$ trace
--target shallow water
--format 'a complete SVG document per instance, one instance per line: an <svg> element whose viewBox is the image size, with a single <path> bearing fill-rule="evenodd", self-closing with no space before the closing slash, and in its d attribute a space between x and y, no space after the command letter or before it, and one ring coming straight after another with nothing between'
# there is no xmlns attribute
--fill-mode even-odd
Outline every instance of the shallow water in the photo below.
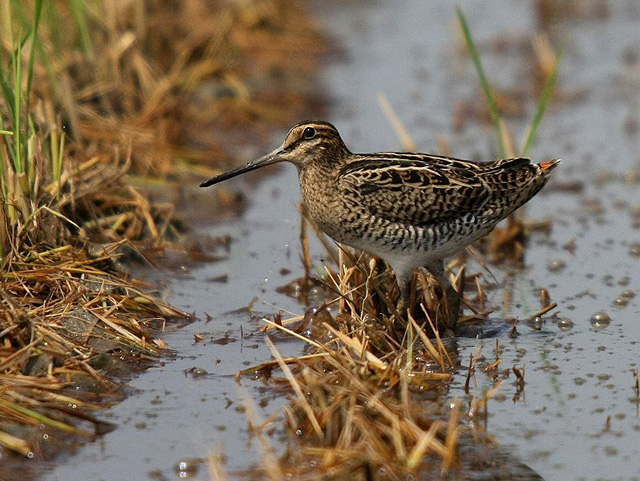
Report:
<svg viewBox="0 0 640 481"><path fill-rule="evenodd" d="M488 294L490 303L499 307L494 318L527 318L539 309L538 290L544 286L558 304L557 317L572 320L570 330L549 319L538 329L519 322L517 339L498 334L503 369L526 365L525 389L517 401L514 375L508 376L489 406L488 431L514 459L518 458L546 480L640 480L640 408L634 392L640 334L640 259L631 253L640 236L633 210L640 207L640 183L624 180L639 168L640 76L640 4L631 0L608 4L603 18L597 2L575 2L584 12L560 16L548 30L555 46L567 42L558 83L562 98L553 104L541 127L531 156L537 159L560 157L564 160L548 187L526 207L529 219L553 218L552 234L533 233L526 251L526 268L515 273L492 265L490 274L473 259L470 270L484 271L486 283L496 278L502 285ZM272 315L282 309L300 314L304 308L275 289L301 275L299 239L298 189L295 168L286 165L253 188L242 178L230 182L228 188L246 189L252 203L241 218L205 229L210 236L230 234L233 239L227 261L162 273L168 281L168 299L179 307L196 313L200 320L163 337L176 355L132 380L130 397L105 416L120 427L66 459L56 460L42 478L50 480L180 478L174 467L185 458L203 457L219 447L226 453L228 470L242 469L260 457L260 445L251 442L242 406L244 397L267 401L256 412L265 417L284 403L260 383L244 380L238 388L233 375L240 369L271 358L260 335L254 334L260 322L246 312L230 312L247 306L255 296L254 313ZM377 93L385 93L422 151L437 151L438 135L445 135L455 157L490 158L495 149L492 130L471 114L461 129L455 130L457 116L452 115L459 100L483 105L470 59L461 53L454 8L459 2L466 14L490 79L502 88L523 92L527 116L506 119L519 140L536 105L531 95L531 59L526 46L541 25L534 2L497 1L492 3L406 0L400 8L392 2L324 2L315 7L319 16L345 53L320 74L333 105L329 115L353 151L397 150L402 148L376 102ZM460 338L458 345L462 360L480 348L489 360L494 358L495 339ZM475 390L479 394L493 387L495 380L478 372ZM615 307L614 302L626 289L638 293L624 308ZM451 386L450 397L463 397L464 371ZM280 341L277 347L286 354L299 352L300 344ZM591 323L593 313L607 311L611 323ZM206 208L209 191L198 193L196 210ZM585 185L577 194L560 188L575 181ZM505 291L512 295L511 307L501 308ZM228 283L210 282L211 278L228 273ZM187 372L193 367L208 371L199 377ZM555 272L548 266L556 260L566 265ZM207 479L207 472L201 468L195 479ZM204 342L194 342L194 333L204 334ZM316 262L323 251L312 245ZM282 276L282 267L293 271Z"/></svg>

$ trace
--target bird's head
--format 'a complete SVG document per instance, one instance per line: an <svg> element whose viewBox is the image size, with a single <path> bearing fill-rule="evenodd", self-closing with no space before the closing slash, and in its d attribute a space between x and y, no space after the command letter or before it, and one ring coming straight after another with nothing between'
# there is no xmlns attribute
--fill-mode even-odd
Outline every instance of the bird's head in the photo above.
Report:
<svg viewBox="0 0 640 481"><path fill-rule="evenodd" d="M322 121L306 121L297 124L290 129L282 145L266 155L245 165L214 177L202 183L199 187L206 187L258 168L284 161L291 162L299 169L303 169L311 163L323 162L338 163L349 153L337 130L332 124Z"/></svg>

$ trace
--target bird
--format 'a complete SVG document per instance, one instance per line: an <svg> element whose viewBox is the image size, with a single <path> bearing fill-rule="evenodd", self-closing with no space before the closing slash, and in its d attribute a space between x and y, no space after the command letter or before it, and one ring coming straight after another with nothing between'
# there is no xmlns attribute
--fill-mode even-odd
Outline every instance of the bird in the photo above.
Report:
<svg viewBox="0 0 640 481"><path fill-rule="evenodd" d="M487 234L502 220L536 195L548 181L550 172L561 162L557 159L534 163L525 158L510 158L487 162L478 162L431 154L406 152L352 153L344 143L336 127L327 121L312 120L299 123L290 128L283 143L273 151L247 164L213 177L201 183L199 187L208 187L247 172L280 162L291 162L297 169L303 202L309 215L322 231L338 243L362 250L384 260L393 269L400 294L396 311L402 314L409 306L413 272L424 267L440 283L447 295L457 296L456 313L459 305L459 296L445 275L445 259L459 253L472 243ZM455 330L455 319L445 322L445 328Z"/></svg>

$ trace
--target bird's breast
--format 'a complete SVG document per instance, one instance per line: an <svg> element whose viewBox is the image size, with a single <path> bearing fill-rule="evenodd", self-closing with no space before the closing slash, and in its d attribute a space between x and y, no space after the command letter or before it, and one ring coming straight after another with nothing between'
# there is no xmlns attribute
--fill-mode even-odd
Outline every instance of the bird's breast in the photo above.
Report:
<svg viewBox="0 0 640 481"><path fill-rule="evenodd" d="M308 214L321 230L338 242L348 242L352 236L351 229L358 217L362 217L362 213L358 211L357 206L350 206L349 200L350 196L345 190L344 185L338 181L337 175L329 171L301 169L299 174L302 197Z"/></svg>

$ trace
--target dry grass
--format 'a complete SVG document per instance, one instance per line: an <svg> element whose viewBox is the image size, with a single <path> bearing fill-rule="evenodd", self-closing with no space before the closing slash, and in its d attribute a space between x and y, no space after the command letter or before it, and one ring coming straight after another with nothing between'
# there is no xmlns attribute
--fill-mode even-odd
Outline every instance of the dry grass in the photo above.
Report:
<svg viewBox="0 0 640 481"><path fill-rule="evenodd" d="M276 329L306 342L305 355L284 359L268 335L266 341L275 359L239 373L238 379L246 375L267 377L275 387L289 393L290 401L280 416L262 420L250 400L245 400L250 429L255 432L262 447L264 464L255 470L237 474L246 479L357 480L423 478L444 479L461 464L458 441L462 435L471 440L476 435L467 423L470 418L481 418L489 398L495 394L497 387L481 397L462 402L446 400L449 384L457 367L428 317L424 326L410 318L399 343L392 336L365 313L352 305L353 312L338 314L335 319L325 308L324 315L315 314L316 324L313 339L299 333L310 328L305 319L276 322L266 320L268 333ZM211 458L212 479L226 479L220 462ZM284 431L285 449L273 447L271 439L275 428L276 434ZM469 367L469 376L476 369L493 369L490 365L477 367L473 358ZM345 289L342 300L352 294ZM435 332L435 338L428 337L427 332ZM335 298L330 304L337 304L341 298Z"/></svg>
<svg viewBox="0 0 640 481"><path fill-rule="evenodd" d="M170 1L28 2L9 0L0 6L0 171L1 175L0 214L0 446L29 457L47 456L54 443L41 441L50 430L90 439L109 427L90 413L120 397L118 377L157 357L165 345L155 336L171 318L189 316L149 294L150 287L119 272L115 261L125 247L138 240L136 249L161 246L167 237L178 235L171 205L151 202L145 193L126 182L135 175L136 183L144 185L150 173L164 180L210 175L211 163L223 160L238 142L228 136L241 129L259 133L265 124L287 123L304 107L309 88L305 82L323 47L298 2L260 0L244 2Z"/></svg>
<svg viewBox="0 0 640 481"><path fill-rule="evenodd" d="M513 372L519 392L524 386L524 368L503 369L497 339L494 360L476 350L465 367L455 352L455 341L441 339L428 309L423 307L420 322L410 316L408 322L395 322L392 307L396 294L384 294L391 282L388 271L380 270L373 259L361 255L356 261L348 256L338 276L328 268L325 283L333 283L326 289L338 295L307 315L285 320L265 320L266 342L272 352L273 360L237 373L239 382L244 376L267 378L276 390L283 390L291 399L280 414L262 421L251 399L245 399L250 430L255 433L263 450L263 463L258 468L235 474L243 479L359 480L390 479L463 479L481 463L496 459L495 471L519 472L517 463L494 452L495 442L483 432L487 417L487 403L497 392L503 379ZM275 329L305 342L304 354L284 359L270 338ZM453 377L466 371L465 400L449 399L449 387ZM472 391L477 391L476 372L482 372L496 381L490 391L474 397ZM488 308L477 277L472 277L478 294L467 306L481 312ZM219 458L211 458L212 479L227 479ZM542 308L535 316L542 315L555 307L541 296ZM464 275L462 269L454 282L460 282ZM416 297L425 296L422 288Z"/></svg>
<svg viewBox="0 0 640 481"><path fill-rule="evenodd" d="M141 174L175 178L189 173L189 162L197 161L209 164L226 160L237 142L229 141L229 132L265 131L264 126L290 122L305 106L312 87L307 80L323 49L321 40L299 1L265 0L218 2L195 0L176 2L157 0L142 3L136 0L105 0L98 2L86 2L77 10L71 2L52 2L44 8L40 37L51 64L36 65L33 84L36 95L55 100L58 111L75 141L93 147L88 151L130 153L132 171ZM61 23L65 25L65 35L58 29Z"/></svg>
<svg viewBox="0 0 640 481"><path fill-rule="evenodd" d="M432 315L440 315L437 297L431 288L416 289L416 319L411 315L408 322L399 320L395 309L398 293L394 278L381 262L361 253L357 258L349 251L339 251L339 274L326 266L325 289L336 296L308 315L275 322L265 320L267 333L276 329L304 341L307 348L304 355L284 359L267 336L274 360L241 372L237 375L266 376L275 386L291 392L291 401L284 409L286 451L274 461L276 450L270 446L267 434L276 419L258 422L254 411L249 408L250 426L257 434L268 459L261 468L262 474L270 479L281 479L285 475L297 479L345 479L365 480L378 479L383 471L385 479L405 479L409 475L444 477L458 465L458 437L469 429L463 425L468 415L477 415L486 403L486 398L471 400L468 413L462 413L457 402L453 410L445 400L449 384L457 367L440 337ZM221 466L215 464L215 479L222 479ZM417 282L431 282L421 275ZM244 473L244 477L256 476L256 472ZM455 282L459 283L463 276L461 271ZM301 244L307 244L304 232ZM274 375L274 370L281 372L283 376Z"/></svg>
<svg viewBox="0 0 640 481"><path fill-rule="evenodd" d="M407 354L410 350L398 349L380 357L370 348L365 323L361 321L359 326L336 328L325 326L335 339L323 343L319 350L328 356L298 364L295 368L300 375L287 377L296 394L296 398L286 410L287 424L291 431L306 438L303 449L292 448L286 453L285 462L291 467L304 466L313 458L321 471L356 471L361 467L368 466L374 469L381 467L398 471L412 471L422 465L426 453L431 453L433 462L447 471L455 450L447 450L444 441L446 426L437 420L437 411L430 412L415 401L416 393L441 388L449 379L446 353L439 349L413 324L427 344L418 343L414 346L416 357L408 358ZM273 354L278 358L277 351L272 347Z"/></svg>
<svg viewBox="0 0 640 481"><path fill-rule="evenodd" d="M98 157L76 166L67 161L58 182L47 182L46 160L40 149L36 149L32 159L41 170L27 191L8 165L4 164L6 177L14 183L4 190L2 198L2 254L0 276L0 412L0 445L29 457L46 455L55 442L45 442L41 432L44 425L45 434L52 430L89 438L100 432L105 425L90 414L96 408L110 404L102 398L113 399L117 386L114 379L122 369L114 369L117 358L135 361L127 369L157 356L163 349L162 341L153 337L168 319L189 316L146 293L149 287L128 278L115 267L118 251L128 241L124 236L140 239L151 235L160 236L158 220L162 209L142 200L136 203L119 202L120 196L129 189L121 183L121 172L111 166L100 166ZM121 221L116 225L105 212L116 211ZM121 239L111 244L95 244L95 241ZM3 142L5 157L9 143ZM77 214L87 209L86 218Z"/></svg>
<svg viewBox="0 0 640 481"><path fill-rule="evenodd" d="M125 367L125 362L133 361L140 366L155 358L164 348L163 341L154 337L163 327L167 319L189 316L144 292L150 288L113 271L112 261L119 244L110 244L93 253L67 245L50 250L28 249L6 263L0 275L0 377L2 381L0 392L0 445L24 455L35 456L44 455L43 448L53 449L41 434L56 430L90 439L103 431L105 424L89 414L114 400L118 391L117 374L127 374L131 367Z"/></svg>
<svg viewBox="0 0 640 481"><path fill-rule="evenodd" d="M285 424L291 436L289 447L274 467L265 467L267 474L276 470L295 479L374 479L371 474L381 469L386 470L391 479L399 479L406 474L420 472L447 473L455 463L459 412L455 410L445 416L443 406L435 402L431 405L423 403L426 393L446 389L453 366L440 339L431 340L414 320L408 328L405 342L413 336L412 346L392 348L393 343L386 344L388 351L383 355L369 338L370 327L364 318L353 316L350 323L322 323L327 340L319 341L305 339L309 346L309 355L284 360L267 336L275 361L250 369L254 373L278 367L285 376L272 378L276 385L288 386L293 394L291 402L285 409ZM285 327L269 322L270 326L294 336L299 335ZM260 435L270 422L254 427Z"/></svg>

